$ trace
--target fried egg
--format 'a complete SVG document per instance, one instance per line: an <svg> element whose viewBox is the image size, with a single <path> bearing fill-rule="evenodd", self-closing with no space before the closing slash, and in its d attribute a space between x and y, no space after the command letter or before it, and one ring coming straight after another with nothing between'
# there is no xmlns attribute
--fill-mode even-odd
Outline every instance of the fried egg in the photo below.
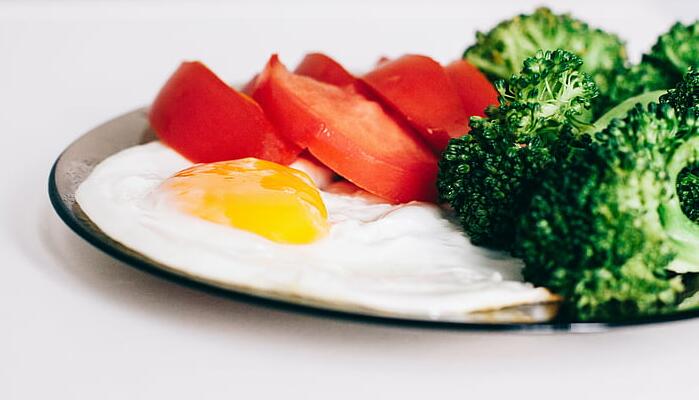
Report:
<svg viewBox="0 0 699 400"><path fill-rule="evenodd" d="M521 281L521 261L502 254L473 246L447 212L436 205L425 203L389 204L360 190L350 190L333 182L328 171L302 160L287 167L255 158L194 165L164 144L157 141L123 150L102 161L76 191L76 199L83 213L109 237L173 272L222 287L274 298L292 298L312 304L330 304L333 308L370 310L377 313L429 319L458 319L465 314L519 305L554 301L555 297L547 290Z"/></svg>

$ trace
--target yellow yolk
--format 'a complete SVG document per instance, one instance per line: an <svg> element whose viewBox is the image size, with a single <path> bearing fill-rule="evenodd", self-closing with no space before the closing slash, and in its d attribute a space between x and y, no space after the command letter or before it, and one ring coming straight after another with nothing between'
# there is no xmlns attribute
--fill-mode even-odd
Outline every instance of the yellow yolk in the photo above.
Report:
<svg viewBox="0 0 699 400"><path fill-rule="evenodd" d="M311 179L303 172L274 163L252 158L195 165L180 172L163 182L161 188L180 211L212 222L230 226L251 232L280 243L301 244L310 243L324 236L329 228L326 209L319 192L315 187Z"/></svg>

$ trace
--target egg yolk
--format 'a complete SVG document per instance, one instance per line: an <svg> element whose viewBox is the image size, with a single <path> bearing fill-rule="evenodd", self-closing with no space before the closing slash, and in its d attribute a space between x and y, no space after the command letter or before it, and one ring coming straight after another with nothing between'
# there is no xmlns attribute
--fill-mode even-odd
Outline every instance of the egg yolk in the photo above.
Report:
<svg viewBox="0 0 699 400"><path fill-rule="evenodd" d="M320 195L310 178L303 172L271 162L252 158L194 165L165 180L160 187L179 210L205 220L245 230L279 243L300 244L310 243L324 236L328 231L327 211Z"/></svg>

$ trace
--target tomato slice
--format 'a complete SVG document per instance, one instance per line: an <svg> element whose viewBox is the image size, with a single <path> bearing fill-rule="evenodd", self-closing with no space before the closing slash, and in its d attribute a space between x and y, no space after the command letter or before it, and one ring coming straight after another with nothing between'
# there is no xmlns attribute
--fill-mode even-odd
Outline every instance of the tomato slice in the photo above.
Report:
<svg viewBox="0 0 699 400"><path fill-rule="evenodd" d="M280 132L301 147L305 147L319 160L338 174L365 190L393 202L406 202L414 200L434 201L436 197L435 183L437 171L437 159L427 146L406 126L386 113L380 104L349 88L342 88L288 72L274 54L258 80L253 96L260 104Z"/></svg>
<svg viewBox="0 0 699 400"><path fill-rule="evenodd" d="M302 149L280 136L265 115L261 107L250 97L239 93L230 87L200 62L186 62L181 64L160 91L150 109L149 116L150 123L159 139L193 162L212 162L249 157L254 157L283 164L290 164Z"/></svg>
<svg viewBox="0 0 699 400"><path fill-rule="evenodd" d="M244 94L251 96L254 90L254 87L259 76L259 74L255 74L245 85L243 85L240 91Z"/></svg>
<svg viewBox="0 0 699 400"><path fill-rule="evenodd" d="M362 77L362 81L370 88L375 95L403 117L419 132L435 151L441 153L450 138L464 135L469 131L468 123L469 115L464 112L461 100L445 71L440 64L428 57L419 55L405 55L399 58L382 62L372 71Z"/></svg>
<svg viewBox="0 0 699 400"><path fill-rule="evenodd" d="M354 85L357 79L351 74L340 64L328 56L321 53L308 53L294 71L295 74L309 77L322 82L338 86Z"/></svg>
<svg viewBox="0 0 699 400"><path fill-rule="evenodd" d="M294 74L300 75L312 78L315 80L344 88L344 89L357 92L373 100L376 98L363 83L356 77L350 73L339 63L327 55L320 53L311 53L306 55L302 61L294 71Z"/></svg>
<svg viewBox="0 0 699 400"><path fill-rule="evenodd" d="M466 114L472 116L485 116L484 110L490 105L498 105L498 94L494 87L483 73L470 63L464 60L458 60L451 63L445 67L446 72L460 97Z"/></svg>

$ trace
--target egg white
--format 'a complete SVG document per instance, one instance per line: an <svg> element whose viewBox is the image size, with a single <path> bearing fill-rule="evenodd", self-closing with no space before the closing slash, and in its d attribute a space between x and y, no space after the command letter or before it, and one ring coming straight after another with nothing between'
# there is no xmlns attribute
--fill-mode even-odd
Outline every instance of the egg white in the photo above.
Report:
<svg viewBox="0 0 699 400"><path fill-rule="evenodd" d="M520 279L520 260L474 246L440 208L431 204L415 202L399 205L379 203L369 196L335 194L321 191L332 226L327 237L308 245L291 245L279 244L252 233L202 220L175 210L156 189L161 182L192 163L158 141L124 150L102 161L76 191L76 199L84 213L107 235L116 241L178 273L226 287L276 298L295 298L302 302L333 304L341 308L360 309L418 318L453 319L468 313L518 305L551 301L555 298L545 288L536 288ZM308 163L291 165L308 171L323 188L328 182L328 177L314 172Z"/></svg>

